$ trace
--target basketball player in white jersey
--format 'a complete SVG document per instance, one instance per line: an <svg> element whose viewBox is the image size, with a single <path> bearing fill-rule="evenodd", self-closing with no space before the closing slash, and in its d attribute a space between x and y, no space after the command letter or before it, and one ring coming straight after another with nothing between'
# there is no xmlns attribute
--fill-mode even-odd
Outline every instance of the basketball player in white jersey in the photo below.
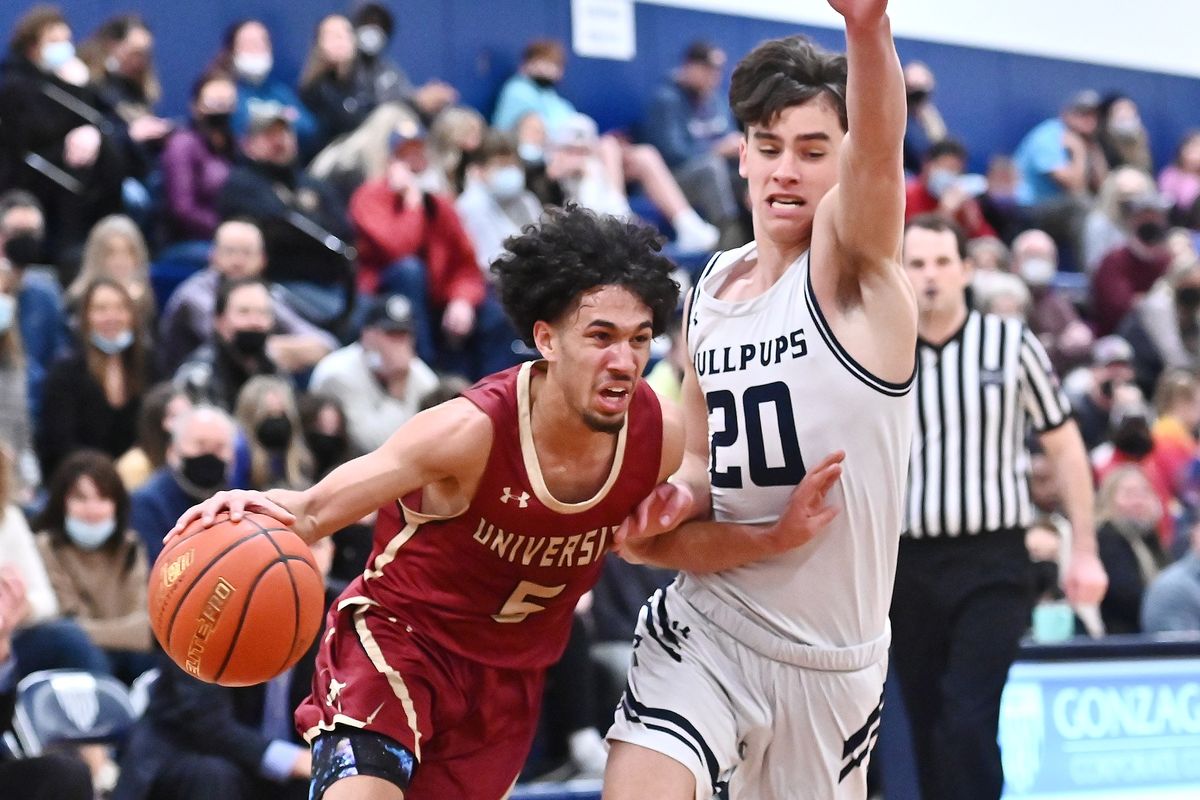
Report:
<svg viewBox="0 0 1200 800"><path fill-rule="evenodd" d="M906 94L883 0L828 0L846 23L847 55L835 56L798 37L762 43L734 70L729 99L745 135L740 154L740 173L748 179L755 241L713 258L694 286L684 322L691 361L683 387L689 451L680 472L651 496L625 525L624 552L634 558L683 570L675 583L649 600L639 622L628 686L608 736L612 744L604 787L605 800L730 798L838 800L866 798L866 762L877 733L890 634L888 621L911 437L911 396L917 321L915 295L900 263L904 199L902 160ZM787 529L831 521L819 535L788 538ZM657 539L643 537L691 520Z"/></svg>

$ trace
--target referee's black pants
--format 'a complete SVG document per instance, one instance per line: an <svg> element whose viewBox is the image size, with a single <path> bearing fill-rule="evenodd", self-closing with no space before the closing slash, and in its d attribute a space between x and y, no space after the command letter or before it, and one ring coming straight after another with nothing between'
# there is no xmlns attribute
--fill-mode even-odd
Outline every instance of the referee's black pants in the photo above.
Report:
<svg viewBox="0 0 1200 800"><path fill-rule="evenodd" d="M1003 777L997 734L1001 693L1018 650L1020 639L1028 627L1033 603L1031 571L1022 530L1009 530L968 537L901 539L892 607L892 657L910 722L914 750L923 800L997 800L1002 793Z"/></svg>

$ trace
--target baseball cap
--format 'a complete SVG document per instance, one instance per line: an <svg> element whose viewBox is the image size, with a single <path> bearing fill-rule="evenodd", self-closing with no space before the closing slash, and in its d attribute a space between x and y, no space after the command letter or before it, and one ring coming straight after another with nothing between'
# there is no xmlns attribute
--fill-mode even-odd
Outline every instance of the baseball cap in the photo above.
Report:
<svg viewBox="0 0 1200 800"><path fill-rule="evenodd" d="M555 145L561 147L590 147L595 144L598 139L598 129L594 119L582 113L574 113L553 130L552 139Z"/></svg>
<svg viewBox="0 0 1200 800"><path fill-rule="evenodd" d="M375 328L388 332L412 332L414 323L411 301L402 294L395 294L387 297L379 298L368 310L363 324L363 328Z"/></svg>
<svg viewBox="0 0 1200 800"><path fill-rule="evenodd" d="M716 68L723 67L726 61L725 53L713 43L701 40L691 43L684 52L684 63L697 63Z"/></svg>
<svg viewBox="0 0 1200 800"><path fill-rule="evenodd" d="M392 151L409 142L416 141L425 141L426 131L419 121L410 117L403 117L396 124L389 135L389 146Z"/></svg>
<svg viewBox="0 0 1200 800"><path fill-rule="evenodd" d="M257 133L268 129L276 123L281 121L291 126L293 119L293 111L287 106L275 100L250 99L247 107L248 119L247 129L249 133Z"/></svg>
<svg viewBox="0 0 1200 800"><path fill-rule="evenodd" d="M1101 98L1098 92L1092 89L1086 89L1078 92L1071 97L1068 103L1068 108L1073 111L1094 112L1098 110L1101 104Z"/></svg>
<svg viewBox="0 0 1200 800"><path fill-rule="evenodd" d="M1129 343L1122 337L1115 335L1108 335L1097 340L1094 344L1092 350L1092 359L1094 364L1098 366L1105 366L1116 363L1131 363L1133 359L1133 350Z"/></svg>

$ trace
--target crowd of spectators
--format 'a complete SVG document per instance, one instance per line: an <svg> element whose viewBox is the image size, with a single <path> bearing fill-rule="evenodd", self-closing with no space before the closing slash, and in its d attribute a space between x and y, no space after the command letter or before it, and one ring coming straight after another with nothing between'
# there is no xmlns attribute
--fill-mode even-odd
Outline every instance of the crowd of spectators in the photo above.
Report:
<svg viewBox="0 0 1200 800"><path fill-rule="evenodd" d="M466 382L532 357L500 309L488 268L507 237L536 222L546 205L570 202L630 218L636 206L666 233L672 255L693 256L752 237L737 160L740 138L722 94L727 56L712 43L695 41L649 99L638 138L604 131L559 90L568 58L561 42L530 41L491 110L459 106L459 89L437 79L416 85L391 55L396 21L385 6L371 3L321 19L298 77L276 70L270 29L253 18L230 27L212 61L198 65L185 125L162 118L151 31L137 15L114 16L80 43L60 8L36 5L16 22L0 72L0 626L0 695L36 669L73 666L132 680L153 666L161 670L159 687L119 770L111 750L93 745L81 751L97 788L124 797L287 797L302 791L308 756L279 714L306 679L302 669L262 689L230 691L198 685L153 651L145 605L145 578L165 533L184 509L222 487L303 488L354 456L372 449L420 410L455 395ZM1026 319L1062 375L1096 468L1100 552L1112 584L1098 620L1079 620L1088 632L1200 631L1200 274L1200 131L1182 132L1175 154L1151 154L1134 97L1080 88L1006 153L990 153L986 174L969 174L970 152L937 108L935 71L917 61L906 65L908 214L942 214L967 232L975 271L973 301L982 308ZM640 599L671 576L613 563L579 622L566 665L550 677L550 709L563 683L593 682L605 712L619 681ZM1044 516L1029 534L1043 599L1054 602L1069 530L1051 474L1034 458L1034 502ZM594 773L604 762L595 719L586 713L538 752ZM331 588L363 568L373 519L340 532L324 558ZM676 329L651 376L656 391L676 400L685 357ZM235 731L229 749L203 751L197 740L214 727ZM186 278L167 280L162 265L185 265Z"/></svg>

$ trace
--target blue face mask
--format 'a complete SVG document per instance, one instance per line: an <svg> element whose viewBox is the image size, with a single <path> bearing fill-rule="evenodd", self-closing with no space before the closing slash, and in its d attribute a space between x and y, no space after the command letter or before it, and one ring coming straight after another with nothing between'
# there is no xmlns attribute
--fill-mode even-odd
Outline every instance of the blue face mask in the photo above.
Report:
<svg viewBox="0 0 1200 800"><path fill-rule="evenodd" d="M525 189L525 176L523 170L517 165L508 165L493 172L488 179L488 185L494 197L501 200L506 200L516 197Z"/></svg>
<svg viewBox="0 0 1200 800"><path fill-rule="evenodd" d="M12 326L15 319L16 307L16 300L10 295L4 294L0 294L0 334L6 333Z"/></svg>
<svg viewBox="0 0 1200 800"><path fill-rule="evenodd" d="M71 41L55 41L42 46L40 55L41 65L48 71L55 71L75 57L75 50Z"/></svg>
<svg viewBox="0 0 1200 800"><path fill-rule="evenodd" d="M115 518L93 523L85 521L75 517L67 516L65 520L65 532L74 544L84 550L96 550L109 540L115 529Z"/></svg>
<svg viewBox="0 0 1200 800"><path fill-rule="evenodd" d="M131 330L126 330L113 337L105 337L98 333L93 331L90 336L90 340L92 345L102 352L108 355L114 355L122 352L129 348L135 339Z"/></svg>
<svg viewBox="0 0 1200 800"><path fill-rule="evenodd" d="M526 143L519 144L517 149L519 158L524 162L533 164L542 163L544 160L544 153L543 148L533 143Z"/></svg>

